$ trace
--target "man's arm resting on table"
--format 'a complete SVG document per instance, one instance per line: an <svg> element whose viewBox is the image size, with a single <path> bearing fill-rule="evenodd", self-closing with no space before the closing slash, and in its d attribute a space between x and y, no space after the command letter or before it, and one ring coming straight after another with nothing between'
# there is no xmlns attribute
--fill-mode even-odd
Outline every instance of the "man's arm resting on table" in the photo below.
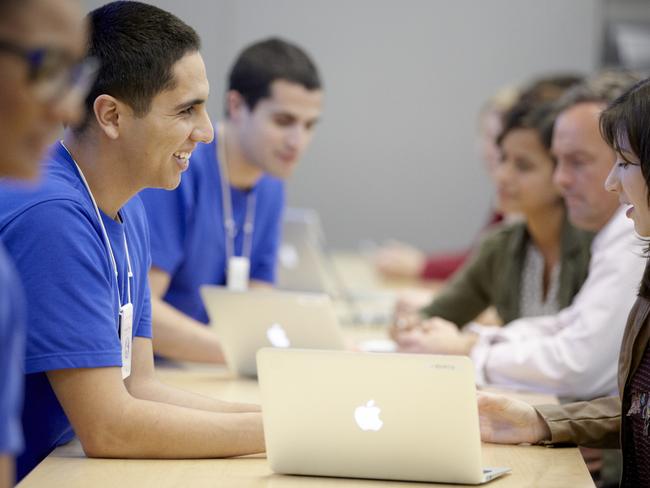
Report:
<svg viewBox="0 0 650 488"><path fill-rule="evenodd" d="M146 394L154 399L138 398L127 390L118 367L58 370L47 372L48 378L88 457L131 458L201 458L224 457L264 452L264 442L261 413L257 412L225 412L220 407L221 402L213 401L214 411L207 411L211 400L163 386L156 388L153 380L138 379L140 365L135 363L132 374L137 376L129 381L135 394ZM142 351L148 339L136 338L133 350L134 356ZM141 386L147 382L151 382L147 387Z"/></svg>
<svg viewBox="0 0 650 488"><path fill-rule="evenodd" d="M162 298L168 288L171 278L169 274L158 268L152 267L149 273L149 280L151 291L153 334L153 346L155 353L170 359L224 364L224 358L217 335L203 324L190 317L164 301Z"/></svg>
<svg viewBox="0 0 650 488"><path fill-rule="evenodd" d="M202 410L225 413L230 412L260 412L259 406L250 404L226 402L193 393L164 384L155 375L155 369L153 359L152 343L150 339L135 336L133 344L132 373L124 382L129 393L135 398L153 401Z"/></svg>

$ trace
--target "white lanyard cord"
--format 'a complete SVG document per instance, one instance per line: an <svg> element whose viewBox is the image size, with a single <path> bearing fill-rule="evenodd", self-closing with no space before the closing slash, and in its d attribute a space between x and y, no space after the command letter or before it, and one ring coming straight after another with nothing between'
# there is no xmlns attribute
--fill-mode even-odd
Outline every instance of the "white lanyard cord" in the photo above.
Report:
<svg viewBox="0 0 650 488"><path fill-rule="evenodd" d="M119 308L121 309L122 307L121 295L119 289L119 275L117 265L112 248L109 237L101 217L101 214L90 188L81 169L72 156L70 152L61 140L61 145L66 151L75 165L79 175L89 195L94 207L103 235L113 269L116 281ZM126 228L124 227L123 233L128 274L127 279L127 303L131 303L131 296L130 281L133 275L126 236Z"/></svg>
<svg viewBox="0 0 650 488"><path fill-rule="evenodd" d="M235 254L234 244L236 232L236 227L232 207L232 197L228 175L227 162L227 154L225 136L225 131L220 124L217 129L218 134L217 147L217 157L221 175L220 175L222 195L222 215L226 236L226 245L227 263ZM242 256L251 260L253 234L255 217L256 197L255 193L251 189L246 201L246 209L245 222L243 226L244 236L244 240L242 250Z"/></svg>

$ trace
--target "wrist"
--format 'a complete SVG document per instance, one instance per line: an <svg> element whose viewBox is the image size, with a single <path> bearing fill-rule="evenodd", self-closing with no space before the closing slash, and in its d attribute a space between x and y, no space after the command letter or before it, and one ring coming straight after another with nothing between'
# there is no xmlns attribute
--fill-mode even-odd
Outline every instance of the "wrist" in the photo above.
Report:
<svg viewBox="0 0 650 488"><path fill-rule="evenodd" d="M539 443L550 442L552 439L552 434L548 425L543 416L535 408L536 420L534 423L533 434L534 439L532 443Z"/></svg>
<svg viewBox="0 0 650 488"><path fill-rule="evenodd" d="M478 340L478 334L474 333L463 333L464 341L464 345L463 352L465 355L469 355L476 344Z"/></svg>

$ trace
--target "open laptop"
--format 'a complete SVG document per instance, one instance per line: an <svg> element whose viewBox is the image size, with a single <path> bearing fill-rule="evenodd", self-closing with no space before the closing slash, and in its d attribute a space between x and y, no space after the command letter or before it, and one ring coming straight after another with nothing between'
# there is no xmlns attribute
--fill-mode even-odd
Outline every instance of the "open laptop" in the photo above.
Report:
<svg viewBox="0 0 650 488"><path fill-rule="evenodd" d="M511 471L507 468L483 469L482 464L478 413L472 364L468 357L303 350L281 350L265 348L257 353L258 377L260 382L267 456L273 472L288 474L449 483L481 484Z"/></svg>
<svg viewBox="0 0 650 488"><path fill-rule="evenodd" d="M336 300L341 300L346 306L344 312L339 306L340 320L345 323L364 324L384 324L391 321L396 298L395 293L384 290L368 289L350 289L337 271L326 251L324 233L318 211L308 208L286 208L283 220L283 240L278 253L278 276L277 285L279 289L297 291L320 292L326 293Z"/></svg>
<svg viewBox="0 0 650 488"><path fill-rule="evenodd" d="M328 296L321 294L303 293L273 290L251 290L243 292L232 291L220 286L205 285L201 287L201 294L210 319L210 323L219 335L222 347L228 366L239 376L256 376L256 353L260 348L268 346L283 348L293 347L327 349L343 349L344 342L331 301Z"/></svg>
<svg viewBox="0 0 650 488"><path fill-rule="evenodd" d="M283 239L278 254L278 288L296 291L325 292L331 292L331 286L328 282L326 257L324 251L324 234L318 213L314 209L302 208L287 208L284 213L283 222Z"/></svg>

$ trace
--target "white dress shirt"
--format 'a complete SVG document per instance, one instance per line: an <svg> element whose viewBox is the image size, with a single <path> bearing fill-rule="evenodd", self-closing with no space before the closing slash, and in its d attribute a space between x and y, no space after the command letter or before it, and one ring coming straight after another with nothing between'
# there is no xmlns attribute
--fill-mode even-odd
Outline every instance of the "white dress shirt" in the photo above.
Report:
<svg viewBox="0 0 650 488"><path fill-rule="evenodd" d="M592 243L588 277L571 305L554 315L518 319L500 328L472 324L468 329L479 334L479 339L470 354L476 369L477 383L536 391L580 399L588 399L616 392L618 355L628 314L634 302L645 265L645 260L642 256L643 244L634 232L632 222L625 217L623 209L619 208L613 217L595 237Z"/></svg>

